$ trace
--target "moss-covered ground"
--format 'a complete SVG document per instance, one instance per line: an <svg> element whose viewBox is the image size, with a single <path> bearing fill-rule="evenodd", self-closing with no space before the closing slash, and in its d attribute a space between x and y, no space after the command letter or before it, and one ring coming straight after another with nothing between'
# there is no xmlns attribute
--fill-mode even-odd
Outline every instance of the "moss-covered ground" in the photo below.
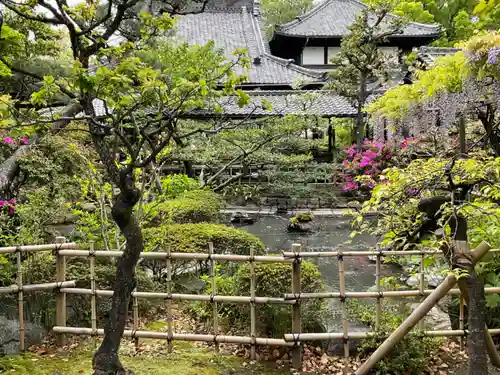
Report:
<svg viewBox="0 0 500 375"><path fill-rule="evenodd" d="M278 370L268 368L261 364L252 364L245 360L234 356L215 355L212 350L190 347L184 344L182 348L177 348L177 353L151 356L147 353L134 355L121 355L122 362L126 367L131 369L138 375L231 375L235 374L242 375L268 375L281 374ZM41 354L31 353L20 356L14 356L0 357L0 374L34 375L73 375L92 374L91 368L92 348L86 346L67 352L61 352L50 354Z"/></svg>

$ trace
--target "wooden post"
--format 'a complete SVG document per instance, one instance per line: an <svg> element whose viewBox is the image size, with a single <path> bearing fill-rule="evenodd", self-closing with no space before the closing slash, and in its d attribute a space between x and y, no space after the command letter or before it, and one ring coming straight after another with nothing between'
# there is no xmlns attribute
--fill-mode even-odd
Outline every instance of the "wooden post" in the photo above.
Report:
<svg viewBox="0 0 500 375"><path fill-rule="evenodd" d="M295 304L292 305L292 333L297 334L301 334L301 303L300 299L301 287L301 260L299 255L297 255L292 265L292 292L295 296L297 298ZM296 341L294 344L292 351L292 366L296 369L301 369L302 365L302 350L300 342ZM299 254L301 249L301 244L292 244L292 250L295 254Z"/></svg>
<svg viewBox="0 0 500 375"><path fill-rule="evenodd" d="M459 298L460 299L459 310L459 328L460 330L464 330L464 312L465 308L464 303L464 297L462 293ZM460 338L460 350L463 351L464 349L464 338L462 335Z"/></svg>
<svg viewBox="0 0 500 375"><path fill-rule="evenodd" d="M251 349L251 359L254 360L256 359L256 343L255 345L256 337L256 307L255 303L256 289L255 263L253 259L254 255L254 250L252 246L250 250L250 255L251 259L250 262L250 286L251 300L250 304L251 320L251 332L250 332L252 340Z"/></svg>
<svg viewBox="0 0 500 375"><path fill-rule="evenodd" d="M67 313L66 302L66 294L59 291L58 289L56 296L56 325L60 327L65 327L67 319L66 317ZM64 282L66 275L66 256L60 256L58 250L56 250L56 282ZM56 342L58 346L66 346L66 336L63 332L57 335ZM56 237L55 243L62 244L66 242L65 237Z"/></svg>
<svg viewBox="0 0 500 375"><path fill-rule="evenodd" d="M376 257L376 290L379 294L376 301L376 310L375 329L378 330L380 329L381 313L381 298L380 294L381 290L381 256L379 253Z"/></svg>
<svg viewBox="0 0 500 375"><path fill-rule="evenodd" d="M497 350L487 326L485 328L485 337L486 349L490 358L491 363L495 366L500 367L500 356ZM460 278L457 283L459 287L461 294L461 318L462 330L464 323L464 306L469 300L468 290L465 278ZM457 252L465 253L469 253L469 244L465 241L453 241L453 244ZM461 349L463 344L461 341Z"/></svg>
<svg viewBox="0 0 500 375"><path fill-rule="evenodd" d="M94 244L93 240L90 244L90 278L92 295L91 296L91 323L92 333L96 338L97 334L97 320L96 299L96 291L95 268L95 257L94 250L95 252Z"/></svg>
<svg viewBox="0 0 500 375"><path fill-rule="evenodd" d="M170 247L168 247L167 254L166 262L167 274L167 327L168 354L173 352L173 324L172 301L172 273L171 252Z"/></svg>
<svg viewBox="0 0 500 375"><path fill-rule="evenodd" d="M213 327L214 337L217 337L218 333L218 304L213 298L217 293L217 288L215 276L215 262L211 256L210 258L209 265L210 269L210 273L212 292L212 299L211 304L212 302L213 318ZM209 242L209 254L212 255L214 254L214 248L213 243ZM215 352L218 353L219 351L219 345L217 341L214 341Z"/></svg>
<svg viewBox="0 0 500 375"><path fill-rule="evenodd" d="M17 275L18 297L18 310L19 330L20 346L20 350L22 353L25 349L25 335L24 312L24 308L23 285L22 262L21 251L19 249L17 252Z"/></svg>
<svg viewBox="0 0 500 375"><path fill-rule="evenodd" d="M333 161L333 157L335 145L335 130L332 124L332 120L330 117L328 120L329 124L327 129L328 143L328 153L329 161Z"/></svg>
<svg viewBox="0 0 500 375"><path fill-rule="evenodd" d="M419 290L421 296L420 301L421 304L423 302L425 298L424 296L425 272L424 266L425 262L425 254L421 254L420 263L420 270L419 279L420 277ZM419 330L423 330L424 328L425 316L418 324L418 328Z"/></svg>
<svg viewBox="0 0 500 375"><path fill-rule="evenodd" d="M355 372L356 375L368 375L375 364L385 357L397 343L401 341L408 332L438 303L441 298L445 296L456 283L457 279L454 275L450 275L426 298L424 302L417 307L405 320L375 351ZM491 248L489 244L484 241L472 252L472 260L473 264L477 263L481 259L482 259Z"/></svg>
<svg viewBox="0 0 500 375"><path fill-rule="evenodd" d="M345 272L344 261L343 257L342 250L339 250L338 260L339 266L339 277L340 295L341 309L343 324L344 355L345 359L349 359L349 353L348 330L348 322L346 309L345 286Z"/></svg>

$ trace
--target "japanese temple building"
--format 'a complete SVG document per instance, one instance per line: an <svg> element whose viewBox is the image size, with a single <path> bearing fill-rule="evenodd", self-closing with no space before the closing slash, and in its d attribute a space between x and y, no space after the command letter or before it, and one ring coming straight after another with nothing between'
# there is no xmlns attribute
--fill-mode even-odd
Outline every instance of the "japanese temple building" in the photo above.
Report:
<svg viewBox="0 0 500 375"><path fill-rule="evenodd" d="M259 118L267 116L281 116L289 114L304 115L314 115L326 118L341 117L355 117L356 110L347 98L341 97L323 88L328 81L328 72L332 67L329 63L330 58L339 52L341 39L349 33L348 27L354 22L356 17L366 6L356 0L327 0L305 14L286 24L276 26L271 41L265 38L259 0L213 0L202 12L178 16L172 36L181 41L203 45L211 41L224 52L228 59L234 59L233 51L240 48L246 49L250 62L250 69L244 73L248 76L248 81L239 87L250 94L252 104L245 108L241 108L229 100L225 106L225 116L232 118ZM413 49L426 45L440 36L439 26L416 23L408 23L402 33L389 39L386 45L380 47L396 54L409 52ZM202 119L221 115L200 111L192 114L191 118ZM327 134L329 138L329 148L333 147L335 134L330 124ZM259 108L262 98L272 104L273 109L269 111ZM96 114L103 113L104 105L101 100L96 100Z"/></svg>

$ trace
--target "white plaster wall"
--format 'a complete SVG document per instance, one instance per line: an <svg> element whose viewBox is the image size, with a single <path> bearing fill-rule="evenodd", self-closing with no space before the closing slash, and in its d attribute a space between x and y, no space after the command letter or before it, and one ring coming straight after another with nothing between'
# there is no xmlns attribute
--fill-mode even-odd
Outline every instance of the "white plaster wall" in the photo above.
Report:
<svg viewBox="0 0 500 375"><path fill-rule="evenodd" d="M320 65L324 64L324 47L305 47L303 51L302 58L302 64L305 65Z"/></svg>

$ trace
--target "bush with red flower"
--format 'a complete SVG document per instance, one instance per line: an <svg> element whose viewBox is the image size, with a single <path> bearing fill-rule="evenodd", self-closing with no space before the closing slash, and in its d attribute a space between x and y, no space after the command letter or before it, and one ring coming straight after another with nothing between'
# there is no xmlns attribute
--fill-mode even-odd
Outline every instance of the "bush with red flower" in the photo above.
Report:
<svg viewBox="0 0 500 375"><path fill-rule="evenodd" d="M10 216L14 215L15 211L16 200L15 199L11 199L9 200L0 200L0 210L7 212Z"/></svg>
<svg viewBox="0 0 500 375"><path fill-rule="evenodd" d="M366 193L372 190L377 183L378 177L383 170L395 164L395 160L399 153L408 149L409 145L416 143L416 139L406 138L400 144L398 150L390 148L388 145L381 142L367 140L363 143L361 152L358 152L355 145L343 150L344 158L342 165L342 169L344 180L342 188L345 193L349 194Z"/></svg>

